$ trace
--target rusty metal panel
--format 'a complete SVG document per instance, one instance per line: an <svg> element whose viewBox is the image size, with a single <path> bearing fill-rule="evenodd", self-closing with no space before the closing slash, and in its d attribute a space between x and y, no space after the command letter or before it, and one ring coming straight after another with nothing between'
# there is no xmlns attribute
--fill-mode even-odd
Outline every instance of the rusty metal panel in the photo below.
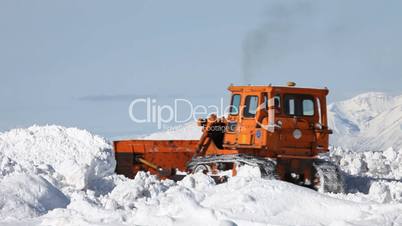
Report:
<svg viewBox="0 0 402 226"><path fill-rule="evenodd" d="M136 160L136 155L162 168L170 169L175 169L177 168L184 171L187 163L193 156L199 140L123 140L123 141L114 141L114 148L117 164L116 169L116 173L124 175L128 177L134 177L138 170L148 170L155 173L155 171L144 165Z"/></svg>

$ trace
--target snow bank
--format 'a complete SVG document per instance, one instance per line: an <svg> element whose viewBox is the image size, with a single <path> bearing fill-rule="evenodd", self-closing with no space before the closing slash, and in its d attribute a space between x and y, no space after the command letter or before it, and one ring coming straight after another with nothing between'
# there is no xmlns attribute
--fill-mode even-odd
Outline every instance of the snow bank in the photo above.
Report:
<svg viewBox="0 0 402 226"><path fill-rule="evenodd" d="M0 218L4 219L11 218L23 218L39 216L46 213L50 210L57 208L62 208L66 207L70 200L60 191L46 180L43 177L31 174L24 174L18 173L5 176L0 181Z"/></svg>
<svg viewBox="0 0 402 226"><path fill-rule="evenodd" d="M44 127L35 126L25 129L15 129L5 133L0 134L0 152L17 162L21 161L30 163L40 168L47 168L54 171L62 177L62 181L57 181L68 184L78 189L82 189L90 185L96 180L113 173L115 165L115 161L111 147L102 137L95 136L84 130L80 130L75 128L66 128L58 126L46 126Z"/></svg>
<svg viewBox="0 0 402 226"><path fill-rule="evenodd" d="M69 202L69 199L45 178L36 174L40 170L30 165L26 167L14 161L0 152L0 218L4 219L15 218L23 218L39 216L55 208L61 208L66 207Z"/></svg>
<svg viewBox="0 0 402 226"><path fill-rule="evenodd" d="M227 183L216 185L210 178L203 174L189 175L182 182L161 181L147 173L139 173L134 180L122 180L118 182L112 192L105 196L95 197L90 193L79 194L66 209L57 209L42 217L44 225L77 225L110 225L122 224L133 225L229 225L359 225L381 225L402 224L402 219L398 216L402 208L402 204L388 205L348 201L318 193L309 189L276 180L266 180L254 177L233 177Z"/></svg>
<svg viewBox="0 0 402 226"><path fill-rule="evenodd" d="M103 139L82 130L53 126L35 127L13 130L0 135L0 224L9 225L168 225L331 225L402 225L400 214L402 210L402 185L397 179L400 175L400 152L392 149L380 153L370 152L354 153L335 148L331 158L339 163L348 176L349 194L323 194L298 186L280 181L262 179L258 170L252 167L239 168L237 177L230 178L227 183L216 185L211 178L201 173L187 176L181 181L161 180L154 176L144 172L138 173L133 180L112 173L115 165L114 158L110 145Z"/></svg>
<svg viewBox="0 0 402 226"><path fill-rule="evenodd" d="M132 180L123 180L117 183L114 189L108 194L107 199L108 202L105 203L106 206L113 206L113 208L117 208L121 209L130 210L135 208L135 202L140 199L152 199L156 197L161 193L165 192L168 188L174 184L174 182L169 180L161 181L156 178L156 176L141 172Z"/></svg>
<svg viewBox="0 0 402 226"><path fill-rule="evenodd" d="M65 208L70 202L70 196L74 190L80 190L97 185L98 181L113 173L115 162L110 145L103 139L97 136L93 136L89 132L73 128L67 128L56 126L48 126L42 127L35 126L25 129L16 129L0 134L0 217L4 219L9 218L22 218L40 216L56 208Z"/></svg>
<svg viewBox="0 0 402 226"><path fill-rule="evenodd" d="M344 149L340 147L335 147L331 152L331 158L340 165L343 171L351 175L364 176L370 177L378 179L389 179L402 180L402 150L394 150L392 147L384 151L377 151L355 152Z"/></svg>
<svg viewBox="0 0 402 226"><path fill-rule="evenodd" d="M338 147L331 150L331 159L337 163L345 173L348 191L354 193L364 193L366 199L381 203L402 203L402 150L394 150L392 147L384 151L378 151L354 152Z"/></svg>

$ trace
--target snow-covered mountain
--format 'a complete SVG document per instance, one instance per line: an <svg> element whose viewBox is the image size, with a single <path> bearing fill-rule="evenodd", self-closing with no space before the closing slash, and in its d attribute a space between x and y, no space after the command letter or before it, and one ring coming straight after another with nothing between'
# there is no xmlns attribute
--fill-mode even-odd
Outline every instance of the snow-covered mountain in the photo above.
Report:
<svg viewBox="0 0 402 226"><path fill-rule="evenodd" d="M390 147L397 149L402 148L402 96L394 96L380 92L369 92L357 96L348 100L333 103L328 106L329 126L333 129L334 133L331 138L331 143L336 146L340 146L357 151L378 150L384 150Z"/></svg>

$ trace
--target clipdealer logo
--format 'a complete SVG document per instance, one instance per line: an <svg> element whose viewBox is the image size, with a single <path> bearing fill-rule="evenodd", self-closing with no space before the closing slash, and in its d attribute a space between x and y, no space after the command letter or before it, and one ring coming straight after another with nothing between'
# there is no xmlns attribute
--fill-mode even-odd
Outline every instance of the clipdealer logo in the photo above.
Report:
<svg viewBox="0 0 402 226"><path fill-rule="evenodd" d="M174 122L177 123L185 123L191 120L197 121L198 117L203 115L205 116L209 114L225 115L225 113L229 111L230 106L224 106L223 98L220 99L219 105L197 105L193 104L190 100L186 99L175 99L172 105L164 104L163 105L158 103L157 99L148 97L149 98L139 98L132 101L129 106L128 111L129 116L132 121L136 123L153 123L157 124L157 129L162 129L165 124ZM145 115L140 113L143 113L145 108Z"/></svg>

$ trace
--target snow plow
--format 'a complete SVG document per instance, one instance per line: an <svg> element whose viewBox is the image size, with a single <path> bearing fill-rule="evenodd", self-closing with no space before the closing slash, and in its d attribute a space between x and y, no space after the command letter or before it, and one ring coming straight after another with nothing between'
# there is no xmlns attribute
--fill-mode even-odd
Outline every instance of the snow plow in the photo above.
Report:
<svg viewBox="0 0 402 226"><path fill-rule="evenodd" d="M334 164L321 158L321 155L329 152L329 136L332 132L327 125L327 109L326 97L329 92L327 88L301 88L290 82L287 86L228 86L231 93L231 104L227 117L218 117L213 114L206 119L199 119L198 124L202 129L202 137L198 140L123 140L114 142L114 147L117 164L116 173L133 178L138 171L149 171L163 178L179 180L187 173L202 172L211 176L218 182L224 182L228 176L236 176L238 170L246 165L260 168L261 176L270 179L279 179L326 192L343 192L342 176L338 167Z"/></svg>

